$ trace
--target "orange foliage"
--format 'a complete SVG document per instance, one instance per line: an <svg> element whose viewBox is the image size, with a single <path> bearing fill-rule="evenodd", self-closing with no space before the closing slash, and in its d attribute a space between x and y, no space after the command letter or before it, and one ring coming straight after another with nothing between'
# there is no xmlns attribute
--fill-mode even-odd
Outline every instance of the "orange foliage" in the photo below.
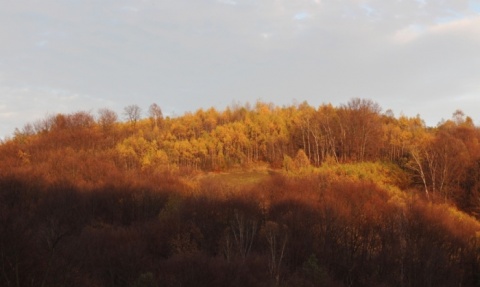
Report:
<svg viewBox="0 0 480 287"><path fill-rule="evenodd" d="M253 105L228 107L224 112L210 108L174 118L163 117L159 106L151 105L149 119L141 120L137 106L126 109L127 122L118 122L115 112L104 109L96 120L87 112L51 116L16 132L14 138L0 143L0 261L2 265L0 285L11 286L31 285L33 281L45 286L63 285L134 286L140 282L170 286L319 286L475 286L480 270L479 242L480 223L474 216L480 215L480 133L471 119L457 112L452 119L434 128L427 128L420 118L393 117L391 113L382 115L377 104L369 100L353 99L347 104L337 108L329 104L314 108L305 103L284 108L260 102Z"/></svg>

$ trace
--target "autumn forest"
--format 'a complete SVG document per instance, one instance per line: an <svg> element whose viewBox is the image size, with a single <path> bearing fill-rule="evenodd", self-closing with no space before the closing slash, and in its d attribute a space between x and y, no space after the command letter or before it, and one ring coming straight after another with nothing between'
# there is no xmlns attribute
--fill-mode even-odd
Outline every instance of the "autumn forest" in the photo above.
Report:
<svg viewBox="0 0 480 287"><path fill-rule="evenodd" d="M29 286L289 286L480 286L480 129L469 116L458 110L435 127L427 127L421 117L397 116L368 99L355 98L339 106L328 104L314 107L305 102L282 107L264 102L233 104L221 111L214 108L202 109L175 117L163 116L160 105L154 104L144 110L136 105L127 106L121 114L106 108L97 111L50 115L16 130L13 136L0 142L0 286L12 287Z"/></svg>

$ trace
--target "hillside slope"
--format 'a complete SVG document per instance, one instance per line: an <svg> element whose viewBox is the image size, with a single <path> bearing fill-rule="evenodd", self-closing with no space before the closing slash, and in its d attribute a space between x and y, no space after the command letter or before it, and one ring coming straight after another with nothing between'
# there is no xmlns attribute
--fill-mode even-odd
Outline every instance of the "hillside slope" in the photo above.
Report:
<svg viewBox="0 0 480 287"><path fill-rule="evenodd" d="M434 128L426 128L420 118L395 117L380 113L379 106L368 100L355 99L337 108L327 104L314 109L305 103L297 106L279 107L259 102L254 106L229 108L224 111L202 110L176 118L164 118L158 114L145 119L132 119L121 123L113 112L102 109L97 118L86 112L51 116L18 130L13 138L0 143L0 286L347 286L480 286L480 222L475 218L479 212L480 133L470 118L460 115Z"/></svg>

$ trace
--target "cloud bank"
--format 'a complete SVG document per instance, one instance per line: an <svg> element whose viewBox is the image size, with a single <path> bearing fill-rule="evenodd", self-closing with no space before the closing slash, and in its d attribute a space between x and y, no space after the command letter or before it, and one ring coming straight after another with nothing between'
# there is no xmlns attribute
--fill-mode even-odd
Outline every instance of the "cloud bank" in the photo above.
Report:
<svg viewBox="0 0 480 287"><path fill-rule="evenodd" d="M134 103L146 108L153 102L159 104L166 114L176 114L212 106L222 108L234 102L253 102L259 99L281 105L304 100L315 106L326 102L341 104L354 97L370 98L386 109L413 116L419 113L431 126L460 108L477 121L475 113L480 107L480 6L473 1L461 0L432 1L424 0L381 1L353 0L330 1L324 0L217 0L135 1L131 0L109 1L72 1L31 1L4 2L0 14L0 65L0 136L8 135L17 127L50 113L75 111L79 109L90 110L106 107L121 111L124 106Z"/></svg>

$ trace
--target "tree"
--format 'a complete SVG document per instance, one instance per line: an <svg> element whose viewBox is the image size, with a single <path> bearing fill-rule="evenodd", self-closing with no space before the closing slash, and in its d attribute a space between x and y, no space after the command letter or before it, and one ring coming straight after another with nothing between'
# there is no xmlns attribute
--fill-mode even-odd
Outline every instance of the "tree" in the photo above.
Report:
<svg viewBox="0 0 480 287"><path fill-rule="evenodd" d="M411 136L407 145L407 149L409 153L410 158L406 165L409 168L415 172L421 178L426 196L429 197L429 191L428 172L433 170L434 166L434 156L429 148L433 140L433 136L426 131L425 124L419 117L408 119L408 130ZM432 190L434 191L435 187L431 186Z"/></svg>
<svg viewBox="0 0 480 287"><path fill-rule="evenodd" d="M266 240L268 244L269 250L269 271L271 276L275 279L276 285L279 285L280 279L282 262L284 257L288 237L287 232L287 227L276 222L272 221L267 221L262 229L262 233Z"/></svg>
<svg viewBox="0 0 480 287"><path fill-rule="evenodd" d="M341 147L344 160L353 160L362 161L374 158L378 155L379 146L382 142L382 127L380 118L380 114L381 109L379 105L371 100L354 98L345 105L341 107L339 115L340 116L341 136Z"/></svg>
<svg viewBox="0 0 480 287"><path fill-rule="evenodd" d="M98 120L98 124L102 127L103 131L106 132L110 131L110 130L116 122L117 122L118 118L117 114L112 110L105 108L103 108L98 111L99 116Z"/></svg>
<svg viewBox="0 0 480 287"><path fill-rule="evenodd" d="M454 189L463 178L469 165L469 156L468 151L464 143L459 139L445 132L440 132L436 135L436 139L432 147L437 156L438 164L438 175L434 177L437 179L438 183L435 185L440 193L444 195L445 199L448 199L450 191Z"/></svg>
<svg viewBox="0 0 480 287"><path fill-rule="evenodd" d="M124 115L125 115L127 120L134 126L135 126L137 122L141 117L141 115L142 111L140 107L136 105L130 105L124 108Z"/></svg>
<svg viewBox="0 0 480 287"><path fill-rule="evenodd" d="M161 108L155 103L154 103L150 105L149 110L148 112L151 120L155 128L157 128L162 125L163 119L163 114Z"/></svg>
<svg viewBox="0 0 480 287"><path fill-rule="evenodd" d="M44 118L45 119L35 121L33 124L34 131L39 134L41 133L45 133L51 130L52 129L55 118L55 116L51 115L49 115Z"/></svg>
<svg viewBox="0 0 480 287"><path fill-rule="evenodd" d="M310 161L308 157L305 152L301 149L297 151L297 153L294 160L294 165L297 169L302 170L309 167L310 165Z"/></svg>
<svg viewBox="0 0 480 287"><path fill-rule="evenodd" d="M256 234L258 226L258 221L254 218L250 218L242 212L235 210L234 217L231 222L230 230L233 236L233 244L236 249L238 255L240 255L241 259L245 260L251 250Z"/></svg>
<svg viewBox="0 0 480 287"><path fill-rule="evenodd" d="M312 157L312 151L317 151L318 156L318 149L314 149L311 137L313 136L315 143L315 148L318 148L318 142L319 134L315 132L315 129L313 128L312 121L315 111L311 106L309 106L307 102L303 102L298 106L299 116L298 121L301 131L302 144L302 148L308 158L318 158L316 156ZM318 160L315 160L315 163L318 164Z"/></svg>
<svg viewBox="0 0 480 287"><path fill-rule="evenodd" d="M320 139L321 155L323 161L328 158L333 159L338 163L337 150L338 139L341 138L340 134L338 131L338 125L336 125L339 121L337 110L330 104L320 106L317 111L315 120L317 128Z"/></svg>

